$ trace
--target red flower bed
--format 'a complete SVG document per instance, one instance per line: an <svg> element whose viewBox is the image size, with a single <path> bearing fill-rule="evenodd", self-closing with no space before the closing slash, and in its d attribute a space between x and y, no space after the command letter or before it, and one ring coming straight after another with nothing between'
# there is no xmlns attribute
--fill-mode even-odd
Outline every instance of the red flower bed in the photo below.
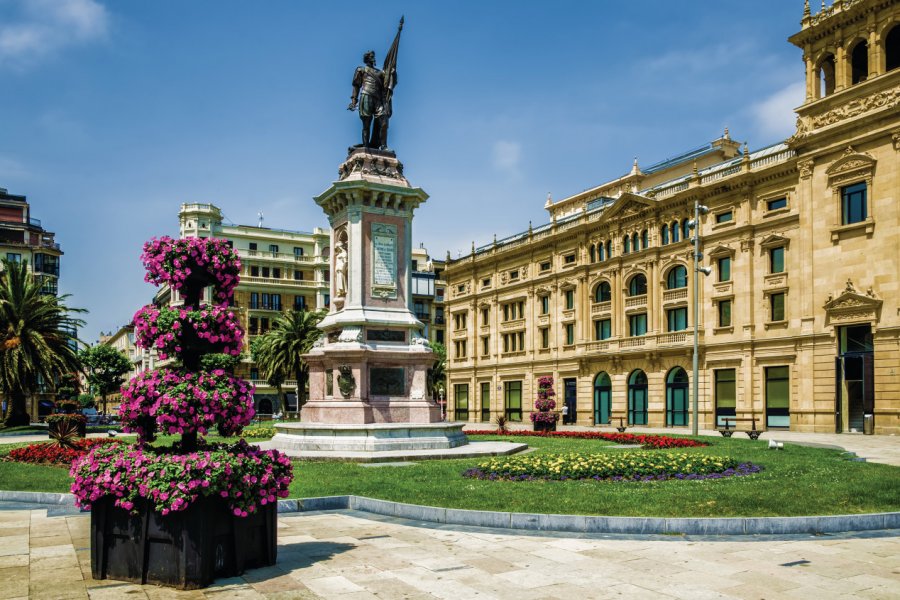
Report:
<svg viewBox="0 0 900 600"><path fill-rule="evenodd" d="M705 447L708 443L686 438L677 438L661 435L600 432L568 431L542 432L527 431L523 430L510 431L506 434L501 434L495 430L472 430L463 432L469 435L505 435L555 437L579 439L598 439L621 444L627 444L640 445L647 449L667 448Z"/></svg>
<svg viewBox="0 0 900 600"><path fill-rule="evenodd" d="M74 448L66 448L50 443L40 443L14 449L9 452L8 459L13 461L37 464L69 465L95 447L112 443L118 443L118 440L106 438L90 438L77 441Z"/></svg>

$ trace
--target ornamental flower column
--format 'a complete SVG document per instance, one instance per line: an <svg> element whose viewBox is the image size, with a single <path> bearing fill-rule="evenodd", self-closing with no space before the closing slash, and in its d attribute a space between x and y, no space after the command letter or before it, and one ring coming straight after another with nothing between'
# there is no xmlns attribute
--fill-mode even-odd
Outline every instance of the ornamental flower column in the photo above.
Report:
<svg viewBox="0 0 900 600"><path fill-rule="evenodd" d="M290 459L276 451L264 451L241 440L235 444L209 443L202 437L214 430L224 436L238 435L254 416L252 386L222 369L203 370L200 359L211 352L240 356L243 334L230 305L239 278L240 260L224 239L174 239L165 237L145 243L142 258L149 282L168 285L184 299L183 306L166 307L144 306L134 316L137 346L157 350L161 358L174 358L173 366L136 375L124 388L120 414L124 431L138 434L137 444L97 447L72 465L72 491L79 505L92 510L92 571L95 579L110 578L191 588L207 586L215 577L240 574L245 567L274 564L276 551L275 522L277 498L287 496L292 477ZM181 435L181 440L169 446L151 445L158 435ZM213 304L203 304L203 291L210 286ZM160 535L172 538L160 545ZM142 564L132 564L140 556Z"/></svg>

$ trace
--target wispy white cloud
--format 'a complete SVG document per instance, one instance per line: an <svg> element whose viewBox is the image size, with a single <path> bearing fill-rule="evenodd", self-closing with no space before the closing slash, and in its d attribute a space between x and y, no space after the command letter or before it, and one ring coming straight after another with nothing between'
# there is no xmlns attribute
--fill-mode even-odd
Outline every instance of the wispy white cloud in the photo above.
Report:
<svg viewBox="0 0 900 600"><path fill-rule="evenodd" d="M492 158L493 166L498 170L507 172L513 174L517 173L521 158L521 143L505 140L500 140L493 143L492 154Z"/></svg>
<svg viewBox="0 0 900 600"><path fill-rule="evenodd" d="M69 46L93 42L106 36L109 25L109 15L105 7L94 0L15 0L6 6L14 8L5 12L18 14L0 15L4 23L0 25L0 66L21 69L27 68Z"/></svg>
<svg viewBox="0 0 900 600"><path fill-rule="evenodd" d="M795 131L796 116L793 110L802 103L805 95L805 85L804 81L798 81L779 90L762 101L751 106L750 111L758 129L758 134L763 137L772 139L789 137Z"/></svg>

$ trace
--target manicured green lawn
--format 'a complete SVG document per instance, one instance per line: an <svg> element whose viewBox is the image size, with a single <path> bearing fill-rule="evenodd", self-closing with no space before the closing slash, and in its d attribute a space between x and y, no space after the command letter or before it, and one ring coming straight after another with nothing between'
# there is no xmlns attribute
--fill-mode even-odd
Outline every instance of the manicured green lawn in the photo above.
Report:
<svg viewBox="0 0 900 600"><path fill-rule="evenodd" d="M645 516L672 516L699 517L804 515L855 513L900 510L900 467L848 461L838 451L789 445L782 451L768 451L765 441L708 438L714 445L707 448L681 449L676 452L732 456L764 466L765 471L746 477L701 481L674 481L639 483L615 483L584 481L546 482L518 482L484 481L463 478L460 474L480 460L424 461L407 467L365 466L354 463L326 462L296 462L291 498L351 494L418 504L498 511ZM4 489L66 491L66 469L0 462L0 486ZM569 452L622 452L601 441L518 437L541 453ZM517 439L506 436L474 439Z"/></svg>

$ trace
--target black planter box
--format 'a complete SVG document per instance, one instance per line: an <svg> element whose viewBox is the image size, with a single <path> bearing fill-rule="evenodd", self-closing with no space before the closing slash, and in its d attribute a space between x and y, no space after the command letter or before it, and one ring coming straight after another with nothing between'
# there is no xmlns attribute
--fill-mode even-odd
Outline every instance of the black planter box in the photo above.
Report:
<svg viewBox="0 0 900 600"><path fill-rule="evenodd" d="M86 422L81 422L76 424L77 430L77 436L82 438L86 438L86 430L87 426ZM58 429L61 423L57 421L55 422L48 422L48 435L55 433Z"/></svg>
<svg viewBox="0 0 900 600"><path fill-rule="evenodd" d="M277 512L275 503L258 507L257 512L244 517L234 517L223 498L200 498L185 510L162 515L154 510L148 501L141 499L136 503L137 515L116 507L112 498L106 497L92 504L91 517L91 566L93 579L114 579L143 584L159 584L185 589L195 589L208 586L216 577L230 577L240 575L248 568L275 565L277 552Z"/></svg>
<svg viewBox="0 0 900 600"><path fill-rule="evenodd" d="M534 426L534 431L556 431L556 422L535 421L533 424Z"/></svg>

